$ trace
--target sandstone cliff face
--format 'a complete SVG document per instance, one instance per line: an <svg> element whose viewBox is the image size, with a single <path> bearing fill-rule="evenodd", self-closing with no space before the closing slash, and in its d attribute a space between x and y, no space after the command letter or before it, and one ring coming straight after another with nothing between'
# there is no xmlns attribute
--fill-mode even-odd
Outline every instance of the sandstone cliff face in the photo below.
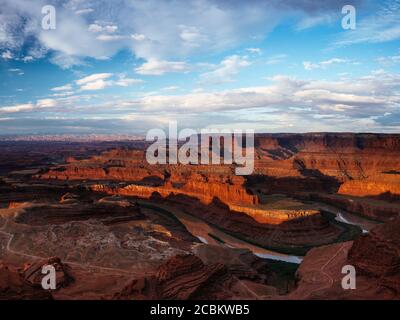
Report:
<svg viewBox="0 0 400 320"><path fill-rule="evenodd" d="M236 205L229 205L229 208L233 211L242 212L251 217L256 221L260 223L269 224L280 224L291 220L309 217L320 214L320 210L283 210L285 209L279 210L272 210L256 208L240 206Z"/></svg>
<svg viewBox="0 0 400 320"><path fill-rule="evenodd" d="M91 166L77 166L73 163L68 167L62 167L58 169L49 171L48 173L41 175L42 178L47 179L70 180L83 180L87 179L98 180L109 180L132 181L140 181L145 178L151 176L155 176L163 179L164 177L161 173L153 172L149 170L140 168L113 167L109 167L101 165L101 167Z"/></svg>
<svg viewBox="0 0 400 320"><path fill-rule="evenodd" d="M54 168L36 177L43 179L72 180L122 181L135 183L120 190L120 194L127 195L131 192L147 197L155 191L166 196L171 193L195 196L207 203L211 202L213 198L217 197L223 201L233 203L254 205L258 203L258 197L250 193L244 186L246 181L242 178L233 175L228 167L221 167L223 171L215 170L218 166L182 166L178 165L152 166L146 162L144 153L127 150L112 150L101 155L85 160L72 162L67 165Z"/></svg>
<svg viewBox="0 0 400 320"><path fill-rule="evenodd" d="M188 165L149 165L146 161L144 151L137 150L117 149L104 152L101 155L82 160L71 160L67 165L54 168L37 176L43 179L122 181L155 187L164 185L169 189L168 181L179 193L198 194L205 202L216 197L225 202L257 204L259 199L248 195L248 186L255 185L270 193L282 192L291 194L301 191L315 191L315 189L327 192L338 192L344 194L363 196L374 196L384 193L396 194L399 190L399 175L392 174L391 180L388 175L377 180L372 178L388 172L400 172L400 165L398 160L400 156L400 139L398 135L318 133L314 134L263 134L255 136L255 169L254 176L246 177L244 182L235 182L233 166L225 165ZM256 177L261 177L258 182Z"/></svg>
<svg viewBox="0 0 400 320"><path fill-rule="evenodd" d="M189 193L200 195L207 199L210 203L215 196L225 203L247 204L250 205L257 205L259 201L258 197L249 193L243 186L243 180L235 179L214 179L192 174L182 188L183 192L187 191Z"/></svg>
<svg viewBox="0 0 400 320"><path fill-rule="evenodd" d="M278 176L295 176L294 170L308 170L313 174L321 173L328 176L332 176L342 181L363 178L369 175L399 168L398 158L400 154L400 138L396 135L354 134L315 133L317 134L292 134L260 135L256 137L257 153L260 159L256 169L261 173ZM277 169L277 161L282 169Z"/></svg>
<svg viewBox="0 0 400 320"><path fill-rule="evenodd" d="M284 148L293 152L297 152L305 150L313 152L329 148L347 150L368 150L377 149L389 151L400 152L400 143L399 136L395 134L372 134L340 133L307 133L305 134L288 133L284 134L260 134L256 136L255 146L266 149L271 149Z"/></svg>
<svg viewBox="0 0 400 320"><path fill-rule="evenodd" d="M339 194L358 196L363 196L372 197L384 199L400 199L400 174L379 174L373 175L367 178L367 179L347 181L341 185L338 191Z"/></svg>
<svg viewBox="0 0 400 320"><path fill-rule="evenodd" d="M393 220L400 216L400 205L397 203L392 203L384 201L365 198L355 197L350 197L338 195L322 194L318 194L314 193L310 195L311 199L324 202L352 213L358 214L364 216L373 220L384 222Z"/></svg>
<svg viewBox="0 0 400 320"><path fill-rule="evenodd" d="M196 175L192 174L186 183L180 186L175 186L169 180L165 185L156 187L152 186L131 184L123 187L112 187L102 184L93 185L91 190L114 194L137 196L144 198L150 198L155 192L165 198L174 194L181 194L194 197L200 199L203 203L208 204L212 202L215 197L227 203L250 205L256 205L259 201L258 197L249 193L241 184L233 184L224 181L218 182L214 181L210 181L201 175Z"/></svg>

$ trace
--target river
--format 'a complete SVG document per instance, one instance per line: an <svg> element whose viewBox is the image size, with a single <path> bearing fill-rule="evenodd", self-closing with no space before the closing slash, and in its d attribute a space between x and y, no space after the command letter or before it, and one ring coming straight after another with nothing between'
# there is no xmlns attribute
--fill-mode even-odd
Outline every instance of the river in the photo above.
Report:
<svg viewBox="0 0 400 320"><path fill-rule="evenodd" d="M298 264L302 262L303 258L302 256L290 255L277 252L254 245L228 234L200 219L192 215L185 213L178 209L163 205L151 203L151 205L167 211L175 216L186 228L191 234L199 239L203 243L229 247L234 248L239 248L248 249L253 252L256 256L266 259L281 261ZM369 231L376 223L371 221L328 205L318 203L320 208L332 213L336 215L336 220L347 224L356 225L362 229L364 233Z"/></svg>
<svg viewBox="0 0 400 320"><path fill-rule="evenodd" d="M317 202L316 203L320 209L327 211L336 215L336 216L335 220L347 224L359 226L362 229L363 233L367 233L375 226L379 223L348 212L330 205Z"/></svg>
<svg viewBox="0 0 400 320"><path fill-rule="evenodd" d="M180 210L163 205L151 203L152 206L155 206L167 211L175 216L186 228L191 234L199 239L203 243L229 247L247 249L253 252L257 256L261 258L282 261L291 263L300 264L303 258L300 256L290 255L284 254L266 249L249 243L232 236L210 225L203 220L185 213Z"/></svg>

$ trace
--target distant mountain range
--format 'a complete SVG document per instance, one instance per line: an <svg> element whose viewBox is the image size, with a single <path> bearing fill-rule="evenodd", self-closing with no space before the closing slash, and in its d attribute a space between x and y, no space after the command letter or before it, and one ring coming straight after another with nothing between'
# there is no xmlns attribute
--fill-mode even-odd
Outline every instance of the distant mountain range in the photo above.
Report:
<svg viewBox="0 0 400 320"><path fill-rule="evenodd" d="M105 141L126 141L143 140L145 137L138 135L116 134L89 134L85 135L71 134L60 134L58 135L0 135L0 141L51 141L74 142L82 142Z"/></svg>

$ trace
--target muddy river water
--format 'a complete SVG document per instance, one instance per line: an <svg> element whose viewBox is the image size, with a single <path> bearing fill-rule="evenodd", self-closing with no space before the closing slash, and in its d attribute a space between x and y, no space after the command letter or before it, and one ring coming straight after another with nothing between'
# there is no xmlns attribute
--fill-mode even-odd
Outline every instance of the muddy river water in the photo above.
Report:
<svg viewBox="0 0 400 320"><path fill-rule="evenodd" d="M156 206L174 215L186 228L190 233L204 243L230 247L248 249L253 252L257 256L266 259L276 260L281 261L298 264L302 261L303 257L294 255L285 254L273 251L254 245L230 235L209 224L203 220L183 212L175 208L173 209L167 206L157 204ZM342 212L334 207L321 205L326 211L336 214L336 220L348 224L358 225L364 232L368 232L375 223L358 217L346 212ZM154 202L150 205L154 206Z"/></svg>

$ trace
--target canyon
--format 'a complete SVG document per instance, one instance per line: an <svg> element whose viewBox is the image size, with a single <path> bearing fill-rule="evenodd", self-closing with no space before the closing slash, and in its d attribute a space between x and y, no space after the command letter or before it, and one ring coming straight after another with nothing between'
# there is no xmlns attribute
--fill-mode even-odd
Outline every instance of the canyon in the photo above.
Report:
<svg viewBox="0 0 400 320"><path fill-rule="evenodd" d="M316 299L399 298L400 272L398 268L400 223L400 135L390 134L312 133L306 134L256 134L254 142L255 151L254 172L248 176L235 176L236 163L215 165L148 164L145 155L148 142L139 140L129 141L80 142L0 141L0 238L0 299ZM60 277L56 291L50 292L38 288L38 271L44 263L54 264ZM342 265L353 264L357 271L358 290L343 290L340 285Z"/></svg>

